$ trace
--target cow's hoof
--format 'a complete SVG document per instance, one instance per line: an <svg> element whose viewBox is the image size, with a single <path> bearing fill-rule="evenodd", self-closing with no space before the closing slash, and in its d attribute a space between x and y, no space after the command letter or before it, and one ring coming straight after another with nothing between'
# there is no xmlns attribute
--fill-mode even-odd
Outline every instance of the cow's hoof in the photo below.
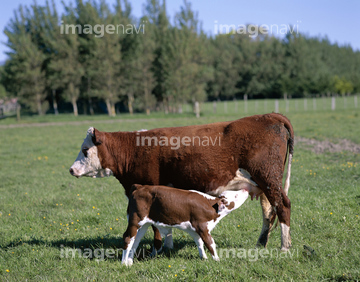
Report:
<svg viewBox="0 0 360 282"><path fill-rule="evenodd" d="M290 247L284 247L284 245L281 249L282 253L283 251L284 253L289 251L290 249Z"/></svg>

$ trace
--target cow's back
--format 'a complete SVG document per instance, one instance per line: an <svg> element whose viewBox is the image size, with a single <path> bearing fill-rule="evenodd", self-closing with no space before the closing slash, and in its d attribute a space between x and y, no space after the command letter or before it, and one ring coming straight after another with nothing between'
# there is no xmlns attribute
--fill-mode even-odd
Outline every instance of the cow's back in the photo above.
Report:
<svg viewBox="0 0 360 282"><path fill-rule="evenodd" d="M251 175L256 174L257 169L262 166L266 166L266 162L269 157L282 159L281 163L285 163L287 144L288 132L281 122L274 118L274 114L269 114L244 118L231 122L211 124L203 126L176 128L172 128L166 129L169 136L180 136L178 135L193 137L199 136L203 138L212 138L209 143L203 142L199 144L195 142L195 146L183 146L176 150L170 150L166 147L159 147L159 159L160 163L159 180L159 184L166 185L170 183L175 187L186 189L192 189L204 192L208 192L225 185L234 178L236 171L240 168L247 170ZM279 169L283 171L283 167Z"/></svg>

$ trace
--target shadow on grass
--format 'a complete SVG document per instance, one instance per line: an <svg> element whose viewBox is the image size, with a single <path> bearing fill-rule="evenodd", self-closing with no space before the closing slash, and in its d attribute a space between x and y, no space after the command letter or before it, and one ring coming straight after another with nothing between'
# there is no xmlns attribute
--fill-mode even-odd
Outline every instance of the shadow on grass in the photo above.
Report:
<svg viewBox="0 0 360 282"><path fill-rule="evenodd" d="M33 245L51 247L59 249L60 258L76 258L74 257L89 259L105 260L114 259L116 260L121 258L124 243L123 238L113 237L101 237L81 239L71 240L66 239L54 240L55 241L34 238L25 241L19 240L11 242L7 245L2 247L4 250L20 246L25 244L35 246ZM159 254L160 258L164 256L170 258L178 253L182 249L189 245L192 246L196 246L194 241L189 238L182 238L174 241L174 249L169 249L163 248ZM143 238L140 243L134 256L140 261L150 258L152 251L153 240L149 238ZM187 260L193 256L186 255ZM177 255L181 257L183 255Z"/></svg>

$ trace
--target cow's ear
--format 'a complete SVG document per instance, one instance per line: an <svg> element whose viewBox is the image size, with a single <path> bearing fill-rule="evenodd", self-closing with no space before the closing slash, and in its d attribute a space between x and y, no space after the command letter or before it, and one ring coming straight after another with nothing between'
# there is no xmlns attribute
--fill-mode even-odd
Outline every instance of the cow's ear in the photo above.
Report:
<svg viewBox="0 0 360 282"><path fill-rule="evenodd" d="M93 142L96 146L101 144L105 141L104 140L105 137L103 132L101 132L94 128L92 140L93 140Z"/></svg>

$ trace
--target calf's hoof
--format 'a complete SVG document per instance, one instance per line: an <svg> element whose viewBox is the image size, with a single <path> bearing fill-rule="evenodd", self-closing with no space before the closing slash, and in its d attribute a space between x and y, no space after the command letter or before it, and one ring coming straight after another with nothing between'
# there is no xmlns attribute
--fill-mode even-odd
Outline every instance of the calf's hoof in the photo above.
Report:
<svg viewBox="0 0 360 282"><path fill-rule="evenodd" d="M163 251L163 248L162 247L158 250L157 251L155 247L154 246L150 255L150 258L154 258Z"/></svg>
<svg viewBox="0 0 360 282"><path fill-rule="evenodd" d="M133 264L133 259L130 259L129 257L129 259L122 261L122 264L128 267L132 266Z"/></svg>

